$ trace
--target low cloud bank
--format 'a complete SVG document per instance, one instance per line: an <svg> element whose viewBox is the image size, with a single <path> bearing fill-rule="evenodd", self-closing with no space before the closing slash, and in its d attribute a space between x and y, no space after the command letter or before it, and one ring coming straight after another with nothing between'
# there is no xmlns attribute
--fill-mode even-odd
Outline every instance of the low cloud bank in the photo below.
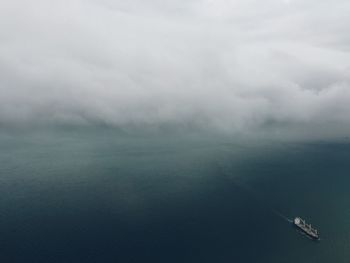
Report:
<svg viewBox="0 0 350 263"><path fill-rule="evenodd" d="M146 126L177 125L239 133L251 133L267 130L283 133L291 129L299 136L303 136L303 126L315 135L340 136L350 131L350 36L348 28L350 21L350 2L343 0L328 2L292 0L245 1L241 0L142 1L74 0L53 1L35 0L28 3L17 0L11 0L4 4L0 11L0 119L1 125L38 123L73 124L102 124L120 127L127 126Z"/></svg>

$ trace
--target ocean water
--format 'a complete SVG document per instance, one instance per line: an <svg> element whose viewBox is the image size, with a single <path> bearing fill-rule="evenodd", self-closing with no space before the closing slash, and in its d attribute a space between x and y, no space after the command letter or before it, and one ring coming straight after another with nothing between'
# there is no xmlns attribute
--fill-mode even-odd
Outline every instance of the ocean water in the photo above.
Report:
<svg viewBox="0 0 350 263"><path fill-rule="evenodd" d="M128 134L110 129L73 129L66 129L14 132L2 131L0 137L0 262L7 262L161 262L321 262L350 262L350 143L346 140L319 142L243 141L233 138L211 135L185 134ZM316 242L299 233L288 220L296 216L301 216L318 228L322 241Z"/></svg>

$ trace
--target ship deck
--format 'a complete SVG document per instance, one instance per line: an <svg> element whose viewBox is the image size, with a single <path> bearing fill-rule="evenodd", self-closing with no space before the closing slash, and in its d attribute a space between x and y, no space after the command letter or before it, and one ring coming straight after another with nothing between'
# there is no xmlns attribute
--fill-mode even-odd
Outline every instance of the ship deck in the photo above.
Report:
<svg viewBox="0 0 350 263"><path fill-rule="evenodd" d="M315 239L317 239L319 238L317 230L311 227L311 225L306 224L305 221L300 218L296 218L294 221L294 225L300 229L309 236Z"/></svg>

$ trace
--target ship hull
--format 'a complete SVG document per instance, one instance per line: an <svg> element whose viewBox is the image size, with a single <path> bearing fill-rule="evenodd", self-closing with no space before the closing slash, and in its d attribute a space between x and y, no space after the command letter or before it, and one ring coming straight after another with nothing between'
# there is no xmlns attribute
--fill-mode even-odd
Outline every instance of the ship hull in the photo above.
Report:
<svg viewBox="0 0 350 263"><path fill-rule="evenodd" d="M295 228L296 228L305 234L309 237L314 240L319 240L319 236L317 235L311 234L311 233L300 226L294 223L293 224Z"/></svg>

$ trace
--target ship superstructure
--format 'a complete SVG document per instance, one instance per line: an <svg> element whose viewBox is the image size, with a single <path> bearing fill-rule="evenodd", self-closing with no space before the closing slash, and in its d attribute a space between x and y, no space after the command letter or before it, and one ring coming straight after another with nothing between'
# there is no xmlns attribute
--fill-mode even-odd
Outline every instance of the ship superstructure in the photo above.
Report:
<svg viewBox="0 0 350 263"><path fill-rule="evenodd" d="M307 224L304 220L299 217L297 217L293 220L293 224L303 232L309 236L310 237L314 239L319 239L319 235L317 230L310 225L312 224Z"/></svg>

